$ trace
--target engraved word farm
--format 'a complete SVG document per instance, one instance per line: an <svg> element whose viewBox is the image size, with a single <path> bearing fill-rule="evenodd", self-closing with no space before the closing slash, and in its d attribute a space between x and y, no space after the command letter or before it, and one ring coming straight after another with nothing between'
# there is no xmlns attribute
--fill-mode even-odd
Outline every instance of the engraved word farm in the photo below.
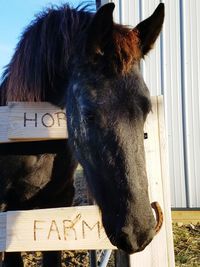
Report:
<svg viewBox="0 0 200 267"><path fill-rule="evenodd" d="M82 218L81 214L77 214L74 218L75 219L52 219L48 220L34 219L33 222L33 237L34 241L47 240L58 240L56 241L62 240L62 241L66 240L71 241L86 240L91 238L101 239L106 237L105 232L100 221L90 222Z"/></svg>

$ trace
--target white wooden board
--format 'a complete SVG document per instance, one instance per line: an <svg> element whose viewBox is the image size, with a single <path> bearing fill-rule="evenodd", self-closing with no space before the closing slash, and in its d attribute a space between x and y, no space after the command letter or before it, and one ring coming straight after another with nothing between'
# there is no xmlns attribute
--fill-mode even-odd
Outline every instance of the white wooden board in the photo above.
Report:
<svg viewBox="0 0 200 267"><path fill-rule="evenodd" d="M167 155L166 146L167 148L165 133L163 98L162 96L158 97L152 97L151 99L153 107L153 111L149 115L147 121L145 125L145 130L148 134L148 139L145 139L146 162L149 185L149 192L151 201L158 201L162 208L164 215L164 222L161 230L157 236L153 240L145 249L144 251L135 254L130 257L130 267L175 267L174 255L173 238L172 229L171 208L170 197L169 172Z"/></svg>
<svg viewBox="0 0 200 267"><path fill-rule="evenodd" d="M83 206L81 207L75 207L39 210L23 211L12 211L0 214L0 251L12 251L57 250L68 250L99 249L116 249L110 242L106 235L102 225L100 212L97 206Z"/></svg>
<svg viewBox="0 0 200 267"><path fill-rule="evenodd" d="M12 140L23 140L33 139L37 140L46 139L63 139L67 138L66 115L65 110L62 110L55 106L49 103L45 102L13 102L9 104L9 119L8 134L8 138Z"/></svg>
<svg viewBox="0 0 200 267"><path fill-rule="evenodd" d="M10 141L8 138L8 124L9 112L9 108L6 106L0 106L0 143L6 143Z"/></svg>

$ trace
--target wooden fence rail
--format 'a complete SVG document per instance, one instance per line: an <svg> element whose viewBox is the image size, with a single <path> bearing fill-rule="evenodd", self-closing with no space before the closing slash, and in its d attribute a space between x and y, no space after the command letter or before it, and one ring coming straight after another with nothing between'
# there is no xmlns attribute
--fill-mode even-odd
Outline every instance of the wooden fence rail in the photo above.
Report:
<svg viewBox="0 0 200 267"><path fill-rule="evenodd" d="M0 215L0 251L42 250L71 249L87 249L114 248L110 243L103 229L98 208L94 206L41 210L8 212ZM169 181L167 158L163 102L163 96L152 97L153 110L148 117L145 127L146 138L144 142L145 144L147 172L149 183L149 191L151 202L158 201L163 209L164 215L164 225L159 233L145 250L130 257L130 266L144 267L171 267L175 266L174 262L173 241L171 218L171 213ZM48 103L20 103L14 102L5 107L0 107L0 143L6 143L32 140L67 139L65 111L59 109Z"/></svg>
<svg viewBox="0 0 200 267"><path fill-rule="evenodd" d="M81 206L79 207L60 208L52 209L22 211L11 211L0 214L0 251L17 251L64 250L80 250L89 249L87 250L96 249L94 250L103 249L116 249L110 242L106 235L102 225L100 212L97 206Z"/></svg>

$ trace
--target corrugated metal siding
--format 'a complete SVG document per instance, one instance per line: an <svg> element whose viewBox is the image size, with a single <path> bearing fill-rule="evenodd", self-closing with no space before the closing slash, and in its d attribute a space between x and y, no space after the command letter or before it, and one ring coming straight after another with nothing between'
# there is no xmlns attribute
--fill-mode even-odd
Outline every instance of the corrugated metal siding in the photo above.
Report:
<svg viewBox="0 0 200 267"><path fill-rule="evenodd" d="M142 70L146 82L152 95L157 95L164 94L165 100L166 122L168 137L168 142L171 188L172 207L200 207L200 109L200 16L200 0L167 0L163 1L155 0L115 0L111 1L107 0L103 0L102 3L113 2L116 4L115 15L115 20L123 24L135 26L139 21L151 15L157 5L161 2L165 2L166 14L163 32L160 39L142 64Z"/></svg>
<svg viewBox="0 0 200 267"><path fill-rule="evenodd" d="M180 30L180 5L179 0L172 0L166 2L166 17L163 32L163 91L165 98L166 116L168 139L169 162L170 170L171 186L171 190L172 206L179 207L185 207L187 202L186 198L185 181L185 165L183 143L183 131L182 112L183 108L182 103L182 94L181 71L181 48L180 41L181 37Z"/></svg>
<svg viewBox="0 0 200 267"><path fill-rule="evenodd" d="M182 70L183 87L184 121L185 131L184 135L185 143L185 153L187 161L187 181L188 204L192 207L196 206L200 206L200 136L200 92L199 94L200 86L200 20L199 16L200 12L200 1L198 0L188 1L190 0L181 1L182 32L183 45L182 62L183 72Z"/></svg>

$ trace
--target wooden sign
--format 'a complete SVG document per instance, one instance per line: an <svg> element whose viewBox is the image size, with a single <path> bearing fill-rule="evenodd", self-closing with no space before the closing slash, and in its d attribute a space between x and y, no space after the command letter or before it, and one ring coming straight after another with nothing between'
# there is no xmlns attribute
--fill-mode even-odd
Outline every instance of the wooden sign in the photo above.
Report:
<svg viewBox="0 0 200 267"><path fill-rule="evenodd" d="M33 139L31 140L54 139L66 139L67 137L66 114L65 110L62 110L55 106L49 103L45 102L10 102L9 105L9 115L8 138L11 140L26 140Z"/></svg>
<svg viewBox="0 0 200 267"><path fill-rule="evenodd" d="M106 235L102 225L101 216L98 206L83 206L81 207L76 207L62 208L38 210L22 211L12 211L0 214L0 251L12 251L57 250L67 250L100 249L116 249L110 242Z"/></svg>
<svg viewBox="0 0 200 267"><path fill-rule="evenodd" d="M0 106L0 143L6 143L11 141L8 138L8 125L9 109L7 106Z"/></svg>

